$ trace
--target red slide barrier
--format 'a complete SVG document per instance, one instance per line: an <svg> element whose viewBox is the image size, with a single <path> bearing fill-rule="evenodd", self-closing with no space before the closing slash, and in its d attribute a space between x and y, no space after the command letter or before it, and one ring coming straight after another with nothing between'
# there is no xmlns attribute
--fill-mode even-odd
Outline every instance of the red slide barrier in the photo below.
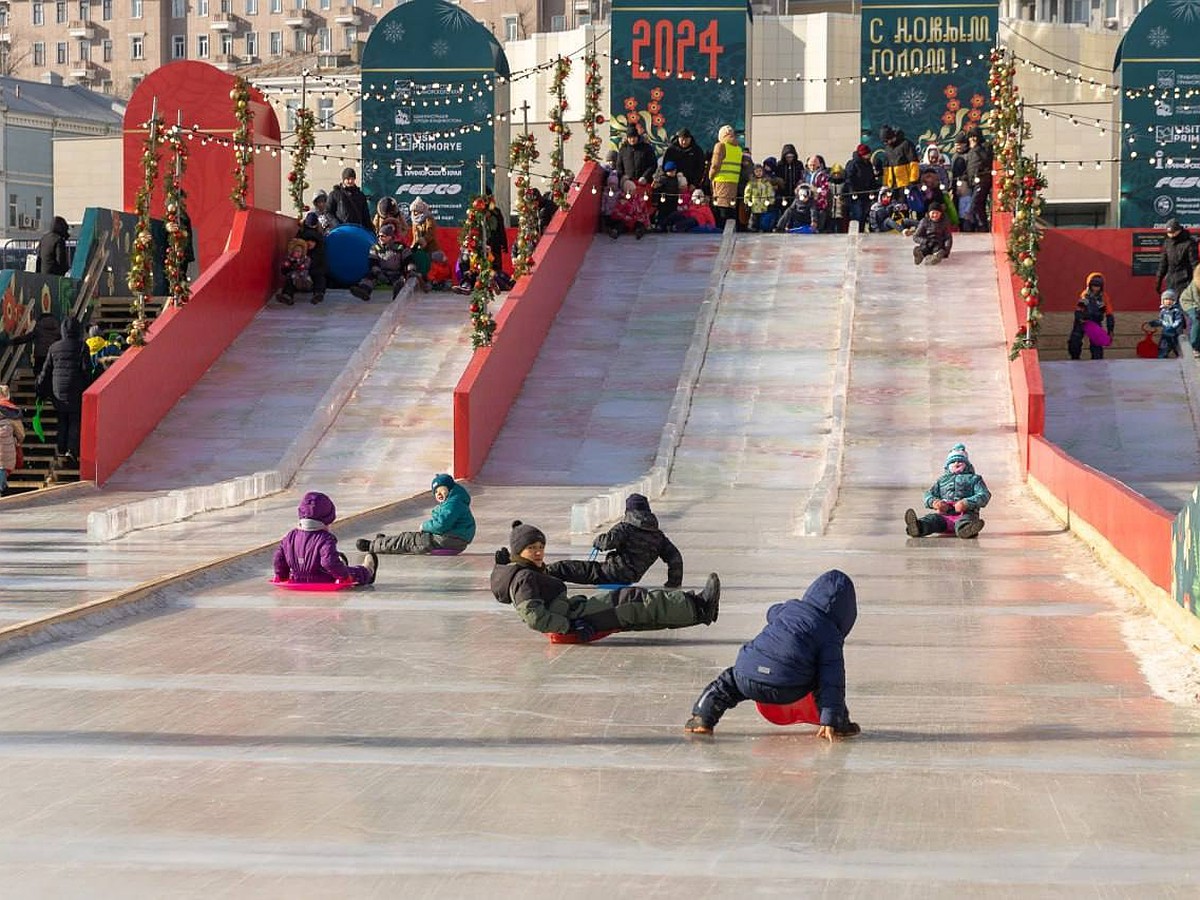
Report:
<svg viewBox="0 0 1200 900"><path fill-rule="evenodd" d="M1132 271L1133 236L1135 232L1146 233L1152 229L1065 229L1047 228L1044 233L1039 256L1038 275L1043 312L1071 312L1085 286L1087 275L1096 270L1105 275L1106 290L1112 299L1116 316L1120 316L1123 311L1153 311L1159 309L1159 297L1155 290L1155 278L1151 276L1133 276Z"/></svg>
<svg viewBox="0 0 1200 900"><path fill-rule="evenodd" d="M582 189L573 192L570 209L558 212L534 252L534 271L518 281L497 317L497 326L491 346L476 351L454 391L454 477L472 479L481 467L540 350L542 344L576 276L597 229L600 201L598 167L588 162L578 176Z"/></svg>
<svg viewBox="0 0 1200 900"><path fill-rule="evenodd" d="M165 308L151 325L145 347L128 349L84 395L82 412L81 477L102 485L150 434L166 414L240 334L265 303L277 281L276 265L296 228L295 218L252 208L235 214L225 251L194 283L191 301L183 308Z"/></svg>

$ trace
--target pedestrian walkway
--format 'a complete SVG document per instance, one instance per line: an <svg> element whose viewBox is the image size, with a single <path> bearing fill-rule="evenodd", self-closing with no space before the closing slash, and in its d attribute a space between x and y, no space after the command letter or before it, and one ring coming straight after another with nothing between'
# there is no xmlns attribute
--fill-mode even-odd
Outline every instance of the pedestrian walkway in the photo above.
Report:
<svg viewBox="0 0 1200 900"><path fill-rule="evenodd" d="M989 235L965 235L942 267L914 269L906 241L866 236L860 255L843 482L826 535L802 538L790 530L828 448L828 335L838 308L825 286L845 265L843 238L739 238L739 266L721 306L671 486L653 505L684 556L688 586L719 570L726 586L715 626L613 636L592 646L551 645L490 596L491 551L517 516L547 529L552 559L564 555L568 505L586 495L577 452L547 479L535 430L498 444L473 500L481 536L459 558L385 557L374 588L334 594L289 594L264 585L264 560L251 560L178 597L164 613L72 643L0 661L0 764L7 787L0 829L0 879L32 896L69 893L133 897L656 896L1191 896L1200 846L1200 713L1156 698L1121 635L1128 599L1086 549L1024 492L1018 473ZM746 704L728 713L713 739L686 739L680 729L698 692L760 628L770 604L794 596L828 567L844 568L858 584L859 619L847 644L848 706L864 735L833 746L815 741L811 728L775 728ZM935 476L950 445L962 439L996 495L978 540L906 538L901 515ZM603 395L544 389L576 372L570 355L529 379L511 421L591 421ZM622 470L657 446L650 406L639 406ZM615 347L649 340L615 333ZM572 296L563 316L581 314Z"/></svg>

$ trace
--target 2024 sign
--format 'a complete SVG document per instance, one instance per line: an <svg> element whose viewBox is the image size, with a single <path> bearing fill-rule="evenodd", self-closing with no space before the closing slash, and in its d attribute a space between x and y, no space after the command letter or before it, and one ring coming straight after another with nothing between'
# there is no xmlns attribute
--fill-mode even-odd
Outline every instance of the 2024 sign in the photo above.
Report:
<svg viewBox="0 0 1200 900"><path fill-rule="evenodd" d="M660 19L652 25L648 19L638 19L632 23L632 75L634 79L648 80L653 76L663 80L674 77L690 80L698 78L696 72L687 68L686 56L689 50L695 49L700 55L708 57L708 73L706 78L713 79L718 78L718 61L725 48L719 43L718 22L712 19L704 30L698 33L696 23L689 19L676 20ZM652 49L653 67L647 67L642 59L643 52Z"/></svg>

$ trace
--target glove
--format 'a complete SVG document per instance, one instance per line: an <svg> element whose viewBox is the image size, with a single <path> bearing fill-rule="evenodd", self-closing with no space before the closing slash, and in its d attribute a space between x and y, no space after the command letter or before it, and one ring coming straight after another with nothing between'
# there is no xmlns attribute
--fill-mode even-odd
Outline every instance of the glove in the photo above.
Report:
<svg viewBox="0 0 1200 900"><path fill-rule="evenodd" d="M968 509L968 503L964 500L960 500L955 503L953 507L956 512L961 514L966 512Z"/></svg>
<svg viewBox="0 0 1200 900"><path fill-rule="evenodd" d="M509 550L503 547L495 552L494 556L494 560L497 565L507 565L511 563L511 558Z"/></svg>
<svg viewBox="0 0 1200 900"><path fill-rule="evenodd" d="M596 633L595 629L588 623L586 619L579 618L571 620L570 625L570 633L577 635L582 641L587 642L592 640Z"/></svg>
<svg viewBox="0 0 1200 900"><path fill-rule="evenodd" d="M1115 317L1111 314L1106 316L1106 330L1109 336L1112 337L1115 330Z"/></svg>
<svg viewBox="0 0 1200 900"><path fill-rule="evenodd" d="M356 540L355 545L357 550L361 552L369 552L371 547L371 541L365 538Z"/></svg>

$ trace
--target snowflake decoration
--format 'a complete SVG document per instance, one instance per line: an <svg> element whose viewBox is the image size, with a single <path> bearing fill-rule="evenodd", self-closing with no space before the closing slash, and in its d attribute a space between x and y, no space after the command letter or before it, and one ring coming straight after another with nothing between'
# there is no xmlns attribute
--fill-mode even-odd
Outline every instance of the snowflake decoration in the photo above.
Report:
<svg viewBox="0 0 1200 900"><path fill-rule="evenodd" d="M462 31L475 25L476 21L469 12L459 6L448 3L440 4L436 14L442 29L453 31Z"/></svg>
<svg viewBox="0 0 1200 900"><path fill-rule="evenodd" d="M709 135L713 136L717 135L720 129L726 122L719 118L709 117L703 125L701 133L704 135Z"/></svg>
<svg viewBox="0 0 1200 900"><path fill-rule="evenodd" d="M718 101L722 104L729 104L733 102L734 98L734 91L730 88L726 87L721 89L718 93Z"/></svg>
<svg viewBox="0 0 1200 900"><path fill-rule="evenodd" d="M1168 0L1168 5L1170 12L1173 17L1189 23L1200 22L1200 0Z"/></svg>
<svg viewBox="0 0 1200 900"><path fill-rule="evenodd" d="M686 120L691 118L695 112L695 106L693 102L689 101L684 101L679 106L678 110L680 117Z"/></svg>
<svg viewBox="0 0 1200 900"><path fill-rule="evenodd" d="M450 49L448 42L442 39L438 39L433 42L430 47L432 55L437 58L443 58L448 55Z"/></svg>
<svg viewBox="0 0 1200 900"><path fill-rule="evenodd" d="M383 31L385 40L390 43L401 43L405 35L405 28L403 24L397 21L390 21L384 27Z"/></svg>
<svg viewBox="0 0 1200 900"><path fill-rule="evenodd" d="M474 102L472 109L475 115L481 117L488 115L492 112L491 105L483 100L479 99Z"/></svg>
<svg viewBox="0 0 1200 900"><path fill-rule="evenodd" d="M1156 49L1162 49L1168 45L1170 41L1170 34L1167 28L1159 26L1151 29L1147 34L1147 42Z"/></svg>
<svg viewBox="0 0 1200 900"><path fill-rule="evenodd" d="M901 108L912 117L922 112L926 106L926 96L924 92L914 87L909 87L904 89L901 93L898 101Z"/></svg>

